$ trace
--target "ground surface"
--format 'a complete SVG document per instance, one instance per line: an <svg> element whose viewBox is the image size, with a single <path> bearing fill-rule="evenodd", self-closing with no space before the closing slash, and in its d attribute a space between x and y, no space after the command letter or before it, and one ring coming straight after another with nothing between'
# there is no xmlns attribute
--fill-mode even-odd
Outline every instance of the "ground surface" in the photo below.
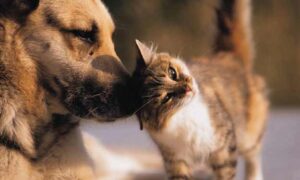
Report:
<svg viewBox="0 0 300 180"><path fill-rule="evenodd" d="M300 109L278 109L276 110L272 110L264 142L265 142L263 152L263 161L264 175L266 180L300 180ZM151 157L151 161L157 161L159 172L160 162L159 155L154 145L145 133L139 130L138 123L131 121L120 122L111 124L89 125L85 125L84 129L101 140L105 145L113 149L117 149L135 152L143 152L147 159L147 154ZM243 180L242 176L243 172L242 163L240 163L239 168L238 180Z"/></svg>

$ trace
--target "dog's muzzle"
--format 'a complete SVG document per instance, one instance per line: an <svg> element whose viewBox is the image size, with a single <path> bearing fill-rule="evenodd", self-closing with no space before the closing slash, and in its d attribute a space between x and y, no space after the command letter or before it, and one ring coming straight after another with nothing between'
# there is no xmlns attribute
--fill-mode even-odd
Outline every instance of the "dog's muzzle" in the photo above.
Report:
<svg viewBox="0 0 300 180"><path fill-rule="evenodd" d="M91 64L93 68L112 75L113 76L117 77L119 79L127 79L129 78L129 74L125 67L124 66L119 60L112 56L106 55L102 55L104 56L100 56L94 59Z"/></svg>

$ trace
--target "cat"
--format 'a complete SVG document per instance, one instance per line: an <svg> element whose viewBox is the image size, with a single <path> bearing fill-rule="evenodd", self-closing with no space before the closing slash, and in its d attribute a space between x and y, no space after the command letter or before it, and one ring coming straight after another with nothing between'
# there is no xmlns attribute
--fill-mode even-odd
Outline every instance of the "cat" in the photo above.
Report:
<svg viewBox="0 0 300 180"><path fill-rule="evenodd" d="M137 89L137 94L141 108L137 111L137 116L141 123L141 127L145 126L151 137L157 145L163 157L165 167L169 179L193 179L193 169L196 164L204 161L209 164L216 179L225 180L230 180L235 178L238 154L245 158L247 180L263 180L260 156L263 135L267 120L268 105L269 105L266 93L266 86L263 78L253 72L252 68L253 52L250 22L250 0L223 0L217 12L218 33L215 42L214 53L208 57L199 58L186 62L177 57L173 57L167 53L157 53L154 47L149 47L137 40L137 45L139 52L136 68L133 74L133 82Z"/></svg>

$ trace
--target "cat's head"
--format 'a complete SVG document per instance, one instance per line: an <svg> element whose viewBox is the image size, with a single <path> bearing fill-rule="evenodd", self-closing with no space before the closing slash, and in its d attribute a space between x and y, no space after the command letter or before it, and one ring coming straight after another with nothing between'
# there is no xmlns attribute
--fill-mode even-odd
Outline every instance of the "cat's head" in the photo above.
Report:
<svg viewBox="0 0 300 180"><path fill-rule="evenodd" d="M136 82L136 86L139 87L138 94L140 101L140 106L141 108L137 113L140 120L145 125L147 129L156 130L160 130L167 126L169 120L172 116L176 112L192 99L196 93L195 83L186 66L180 59L173 57L166 53L158 53L152 48L147 47L146 45L138 41L137 40L137 45L139 52L136 68L134 74L134 78Z"/></svg>

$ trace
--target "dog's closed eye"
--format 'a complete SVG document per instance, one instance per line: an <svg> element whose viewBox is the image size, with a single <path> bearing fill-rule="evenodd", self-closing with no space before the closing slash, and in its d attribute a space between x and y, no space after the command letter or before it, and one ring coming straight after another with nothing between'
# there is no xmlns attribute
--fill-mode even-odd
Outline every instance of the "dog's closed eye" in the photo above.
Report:
<svg viewBox="0 0 300 180"><path fill-rule="evenodd" d="M81 30L71 30L70 32L75 36L84 41L92 44L93 43L96 41L96 35L94 31L93 30L89 31Z"/></svg>

